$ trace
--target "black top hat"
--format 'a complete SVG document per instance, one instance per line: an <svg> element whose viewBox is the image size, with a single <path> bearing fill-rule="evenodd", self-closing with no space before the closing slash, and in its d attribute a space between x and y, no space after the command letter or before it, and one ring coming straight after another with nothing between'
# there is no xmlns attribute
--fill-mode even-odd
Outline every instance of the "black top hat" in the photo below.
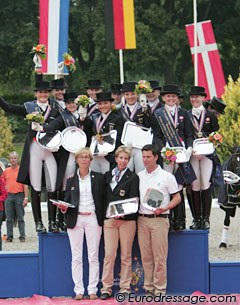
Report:
<svg viewBox="0 0 240 305"><path fill-rule="evenodd" d="M121 94L122 92L122 84L118 83L113 83L115 84L111 84L110 87L112 93L117 93Z"/></svg>
<svg viewBox="0 0 240 305"><path fill-rule="evenodd" d="M161 90L161 87L159 85L159 81L157 80L150 80L149 82L151 86L152 89L155 90Z"/></svg>
<svg viewBox="0 0 240 305"><path fill-rule="evenodd" d="M204 96L206 97L207 95L205 91L205 88L200 86L192 86L190 89L189 95L197 95Z"/></svg>
<svg viewBox="0 0 240 305"><path fill-rule="evenodd" d="M41 82L36 82L34 91L51 91L50 87L50 83L46 81L39 81Z"/></svg>
<svg viewBox="0 0 240 305"><path fill-rule="evenodd" d="M127 82L123 83L122 87L122 91L125 92L134 92L135 90L135 88L138 83L134 81L132 82Z"/></svg>
<svg viewBox="0 0 240 305"><path fill-rule="evenodd" d="M66 86L63 78L59 78L61 79L56 79L51 81L51 86L50 84L51 89L62 89L66 88Z"/></svg>
<svg viewBox="0 0 240 305"><path fill-rule="evenodd" d="M219 113L224 114L225 114L224 108L225 110L226 105L222 100L214 96L210 101L207 101L208 106L209 105L215 110Z"/></svg>
<svg viewBox="0 0 240 305"><path fill-rule="evenodd" d="M68 101L72 101L71 102L75 100L77 98L77 94L74 92L67 92L69 93L65 93L64 96L64 102L67 103Z"/></svg>
<svg viewBox="0 0 240 305"><path fill-rule="evenodd" d="M96 98L96 102L106 101L110 101L112 102L114 100L111 96L111 92L107 91L109 92L104 91L106 92L101 92L96 94L97 100Z"/></svg>
<svg viewBox="0 0 240 305"><path fill-rule="evenodd" d="M178 95L179 91L177 85L167 84L166 86L165 84L162 88L162 90L160 94L162 95L167 94L174 94Z"/></svg>
<svg viewBox="0 0 240 305"><path fill-rule="evenodd" d="M101 81L102 80L88 80L87 82L88 84L84 87L87 89L97 89L102 88Z"/></svg>

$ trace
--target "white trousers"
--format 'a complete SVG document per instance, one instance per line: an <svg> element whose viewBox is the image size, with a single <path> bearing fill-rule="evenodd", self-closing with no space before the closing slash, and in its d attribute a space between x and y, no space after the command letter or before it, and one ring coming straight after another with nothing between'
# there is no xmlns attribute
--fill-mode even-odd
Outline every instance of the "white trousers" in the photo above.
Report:
<svg viewBox="0 0 240 305"><path fill-rule="evenodd" d="M34 190L40 192L42 187L42 166L44 166L44 170L46 185L47 192L54 192L56 188L57 170L57 164L52 152L48 150L41 147L37 142L33 141L30 145L30 155L29 174L31 186L32 186Z"/></svg>
<svg viewBox="0 0 240 305"><path fill-rule="evenodd" d="M177 171L178 167L178 164L175 163L171 164L171 163L169 164L163 163L163 169L172 174L173 174ZM183 185L178 184L178 191L181 191L183 189Z"/></svg>
<svg viewBox="0 0 240 305"><path fill-rule="evenodd" d="M78 215L77 222L73 229L67 229L68 234L70 242L72 257L72 276L74 283L74 291L76 294L84 294L83 275L83 250L84 232L86 237L88 254L89 270L89 281L87 289L89 295L93 293L97 293L97 287L99 280L99 247L102 230L102 227L99 226L97 220L96 215L91 215L87 216L83 215Z"/></svg>
<svg viewBox="0 0 240 305"><path fill-rule="evenodd" d="M93 156L93 159L91 163L90 167L93 171L98 172L104 174L108 171L110 170L110 164L105 157Z"/></svg>
<svg viewBox="0 0 240 305"><path fill-rule="evenodd" d="M132 148L131 151L131 155L132 153L130 160L128 164L128 168L132 171L136 171L134 172L137 173L141 171L145 168L143 162L142 156L142 152L141 149L137 148Z"/></svg>
<svg viewBox="0 0 240 305"><path fill-rule="evenodd" d="M67 190L66 189L66 186L67 178L74 174L75 172L76 166L75 157L74 153L69 153L69 156L68 161L66 167L65 173L63 179L63 191Z"/></svg>
<svg viewBox="0 0 240 305"><path fill-rule="evenodd" d="M213 167L213 163L210 159L203 155L197 156L193 156L192 154L190 161L191 164L196 175L197 179L192 182L191 186L193 191L207 190L210 186L211 184L210 180L212 173Z"/></svg>

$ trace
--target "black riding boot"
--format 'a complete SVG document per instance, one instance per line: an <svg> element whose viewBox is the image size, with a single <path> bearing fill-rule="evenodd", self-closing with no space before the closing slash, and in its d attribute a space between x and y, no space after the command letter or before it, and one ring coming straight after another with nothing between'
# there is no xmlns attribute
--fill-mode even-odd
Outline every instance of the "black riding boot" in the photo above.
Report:
<svg viewBox="0 0 240 305"><path fill-rule="evenodd" d="M201 198L200 191L193 191L192 189L192 205L194 213L194 217L192 225L191 224L190 229L194 230L198 230L201 229Z"/></svg>
<svg viewBox="0 0 240 305"><path fill-rule="evenodd" d="M210 188L201 192L202 202L203 217L202 220L202 229L205 230L209 230L210 228L210 220L209 222L211 208L212 202L211 186Z"/></svg>
<svg viewBox="0 0 240 305"><path fill-rule="evenodd" d="M57 209L56 223L58 227L61 231L67 231L67 228L65 220L65 216L61 211L60 209ZM60 200L64 200L64 196L65 192L59 192L58 195L58 199Z"/></svg>
<svg viewBox="0 0 240 305"><path fill-rule="evenodd" d="M174 229L175 231L179 231L185 229L185 205L183 191L180 191L181 199L181 201L177 206L173 208L174 218Z"/></svg>
<svg viewBox="0 0 240 305"><path fill-rule="evenodd" d="M31 186L31 203L33 215L35 223L36 228L36 232L40 233L40 232L44 233L46 232L46 228L44 226L42 222L41 211L41 200L40 195L41 197L41 192L35 191Z"/></svg>
<svg viewBox="0 0 240 305"><path fill-rule="evenodd" d="M59 232L59 229L57 225L56 224L56 206L49 200L52 199L56 199L56 193L54 192L49 192L47 193L48 199L48 216L49 224L48 231L54 233Z"/></svg>

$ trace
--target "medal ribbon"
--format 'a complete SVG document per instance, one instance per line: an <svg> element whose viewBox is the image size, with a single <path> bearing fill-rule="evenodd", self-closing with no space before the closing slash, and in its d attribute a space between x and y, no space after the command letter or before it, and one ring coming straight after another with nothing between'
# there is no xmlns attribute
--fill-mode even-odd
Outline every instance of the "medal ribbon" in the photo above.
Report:
<svg viewBox="0 0 240 305"><path fill-rule="evenodd" d="M206 110L204 108L201 114L200 124L198 121L195 117L193 114L194 127L198 130L196 131L201 132L204 124L206 114Z"/></svg>
<svg viewBox="0 0 240 305"><path fill-rule="evenodd" d="M104 117L101 116L101 115L97 118L96 123L96 129L97 133L100 133L101 130L103 125L104 125L104 123L108 117L110 115L111 111ZM102 122L101 120L102 117Z"/></svg>
<svg viewBox="0 0 240 305"><path fill-rule="evenodd" d="M160 102L158 98L154 103L151 109L151 113L154 113L155 109L156 109Z"/></svg>
<svg viewBox="0 0 240 305"><path fill-rule="evenodd" d="M130 116L130 119L133 120L134 115L135 115L137 110L139 106L138 102L136 102ZM125 105L124 108L125 111L128 115L127 109L127 105Z"/></svg>
<svg viewBox="0 0 240 305"><path fill-rule="evenodd" d="M164 107L168 114L170 118L170 119L172 122L175 128L177 127L178 121L178 107L175 108L174 117L174 121L173 118L170 112L167 107Z"/></svg>
<svg viewBox="0 0 240 305"><path fill-rule="evenodd" d="M44 115L44 121L46 121L46 119L47 119L49 114L51 110L51 108L49 104L48 105L46 111Z"/></svg>
<svg viewBox="0 0 240 305"><path fill-rule="evenodd" d="M98 107L97 102L90 110L88 113L88 116L92 116L91 115L95 110L96 108L97 110L97 105Z"/></svg>

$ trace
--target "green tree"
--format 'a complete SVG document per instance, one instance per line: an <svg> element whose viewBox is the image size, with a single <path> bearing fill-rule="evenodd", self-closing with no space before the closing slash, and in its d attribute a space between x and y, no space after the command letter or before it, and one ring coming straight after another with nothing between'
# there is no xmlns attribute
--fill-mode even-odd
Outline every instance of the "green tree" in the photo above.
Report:
<svg viewBox="0 0 240 305"><path fill-rule="evenodd" d="M13 150L12 139L13 136L12 135L11 127L8 123L8 121L4 114L4 113L1 109L0 112L0 157L3 157L8 158L9 153Z"/></svg>
<svg viewBox="0 0 240 305"><path fill-rule="evenodd" d="M223 136L223 141L224 145L221 146L220 155L222 160L226 160L230 155L233 147L236 146L240 146L240 134L239 130L240 124L240 75L235 82L231 76L228 77L228 83L225 88L225 92L221 99L228 105L225 109L225 115L220 116L219 121L220 128L220 132Z"/></svg>

